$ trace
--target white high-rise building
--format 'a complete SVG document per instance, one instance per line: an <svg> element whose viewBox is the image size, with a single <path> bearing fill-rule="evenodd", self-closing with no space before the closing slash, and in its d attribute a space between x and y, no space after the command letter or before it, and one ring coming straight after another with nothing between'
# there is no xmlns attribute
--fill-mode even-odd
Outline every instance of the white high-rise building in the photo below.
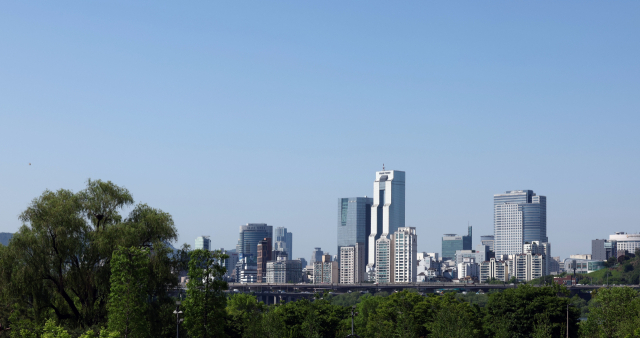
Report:
<svg viewBox="0 0 640 338"><path fill-rule="evenodd" d="M496 257L500 259L505 255L522 254L523 243L537 241L543 243L548 242L547 234L546 203L546 197L537 195L531 190L516 190L494 195L494 250Z"/></svg>
<svg viewBox="0 0 640 338"><path fill-rule="evenodd" d="M417 242L416 227L402 227L393 233L391 240L392 258L392 281L395 283L409 283L416 282L417 272Z"/></svg>
<svg viewBox="0 0 640 338"><path fill-rule="evenodd" d="M377 261L376 255L378 239L383 238L388 239L397 229L405 226L405 172L396 170L384 171L384 167L382 171L376 172L376 179L374 183L373 202L371 209L371 231L368 239L369 243L368 248L368 270L370 270Z"/></svg>
<svg viewBox="0 0 640 338"><path fill-rule="evenodd" d="M393 270L393 263L391 243L391 239L386 237L381 237L376 241L375 250L376 248L375 263L375 281L378 283L390 283L392 280L391 273Z"/></svg>
<svg viewBox="0 0 640 338"><path fill-rule="evenodd" d="M364 282L365 264L365 252L363 243L356 243L355 245L349 246L344 246L340 248L340 283L345 284L352 284Z"/></svg>

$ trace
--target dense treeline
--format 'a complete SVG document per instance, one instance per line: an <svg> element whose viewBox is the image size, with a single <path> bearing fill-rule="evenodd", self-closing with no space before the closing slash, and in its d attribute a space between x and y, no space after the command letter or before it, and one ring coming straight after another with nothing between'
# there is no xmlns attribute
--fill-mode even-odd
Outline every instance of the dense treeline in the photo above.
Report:
<svg viewBox="0 0 640 338"><path fill-rule="evenodd" d="M23 338L63 338L174 337L176 333L176 299L169 296L178 284L178 272L188 270L187 294L180 307L180 337L204 338L213 337L347 337L353 328L358 337L564 337L571 337L640 337L640 295L631 288L604 288L595 291L589 303L577 297L570 298L565 287L553 284L543 287L528 285L486 295L424 295L409 291L361 295L357 293L338 296L318 294L312 299L267 306L249 294L227 294L228 285L220 277L226 272L219 263L227 257L219 252L174 250L168 244L178 237L170 214L143 204L135 205L129 191L110 182L88 180L86 189L76 193L67 190L47 191L33 201L19 217L25 222L7 247L0 245L0 337ZM126 206L131 211L126 218L119 214Z"/></svg>

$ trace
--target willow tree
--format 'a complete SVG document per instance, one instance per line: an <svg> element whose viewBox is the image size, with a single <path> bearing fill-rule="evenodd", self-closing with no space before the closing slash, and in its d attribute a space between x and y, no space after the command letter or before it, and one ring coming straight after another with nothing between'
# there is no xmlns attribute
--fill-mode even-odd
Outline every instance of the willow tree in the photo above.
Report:
<svg viewBox="0 0 640 338"><path fill-rule="evenodd" d="M52 312L59 322L70 328L89 328L106 324L106 306L110 291L111 261L114 250L119 246L150 248L146 292L157 303L171 303L166 289L177 285L177 276L172 272L177 270L180 263L172 258L172 250L165 244L177 240L177 233L171 215L143 204L134 205L134 200L128 190L112 183L99 180L88 180L86 189L76 193L69 190L44 191L42 195L34 199L28 207L19 217L25 223L14 236L8 247L0 251L0 311L10 311L15 323L32 321L34 326L43 324ZM121 213L125 207L133 209L127 217L123 217ZM149 309L158 308L161 304L152 305ZM152 325L152 329L159 329L159 325Z"/></svg>

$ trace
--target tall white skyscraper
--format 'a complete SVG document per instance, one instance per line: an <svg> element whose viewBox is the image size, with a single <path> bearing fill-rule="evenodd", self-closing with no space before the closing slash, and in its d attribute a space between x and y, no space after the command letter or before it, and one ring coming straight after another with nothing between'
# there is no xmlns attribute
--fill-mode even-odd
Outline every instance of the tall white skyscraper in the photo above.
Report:
<svg viewBox="0 0 640 338"><path fill-rule="evenodd" d="M546 210L546 197L537 195L531 190L516 190L494 195L494 250L497 258L501 259L503 255L519 254L522 253L524 243L536 241L543 243L548 242L546 227L547 227Z"/></svg>
<svg viewBox="0 0 640 338"><path fill-rule="evenodd" d="M381 238L389 238L389 235L394 233L397 229L405 226L405 172L396 170L376 172L376 179L374 183L373 203L371 208L371 231L369 236L368 255L368 265L370 269L376 261L377 240Z"/></svg>

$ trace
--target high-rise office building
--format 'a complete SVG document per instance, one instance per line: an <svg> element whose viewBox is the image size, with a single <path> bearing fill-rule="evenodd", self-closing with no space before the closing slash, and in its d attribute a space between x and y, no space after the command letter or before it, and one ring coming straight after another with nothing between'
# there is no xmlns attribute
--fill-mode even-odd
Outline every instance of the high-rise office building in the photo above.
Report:
<svg viewBox="0 0 640 338"><path fill-rule="evenodd" d="M592 241L592 260L600 260L605 261L612 257L617 258L617 241L613 240L597 239Z"/></svg>
<svg viewBox="0 0 640 338"><path fill-rule="evenodd" d="M235 276L235 271L236 265L239 260L238 255L235 249L230 250L226 250L222 248L220 249L221 253L225 254L229 256L229 258L225 259L224 264L224 266L226 269L225 277L228 277Z"/></svg>
<svg viewBox="0 0 640 338"><path fill-rule="evenodd" d="M257 279L258 283L266 282L266 274L267 262L272 261L272 244L271 242L272 238L266 237L258 243L257 250Z"/></svg>
<svg viewBox="0 0 640 338"><path fill-rule="evenodd" d="M374 199L366 197L355 197L353 198L338 198L337 243L338 260L341 260L341 247L352 247L358 244L362 244L364 251L366 265L368 257L368 239L371 229L371 207ZM358 266L364 273L365 266Z"/></svg>
<svg viewBox="0 0 640 338"><path fill-rule="evenodd" d="M206 250L211 250L211 245L210 236L200 236L195 239L195 250L201 249Z"/></svg>
<svg viewBox="0 0 640 338"><path fill-rule="evenodd" d="M322 258L324 254L320 247L315 247L311 257L310 264L311 265L313 265L315 262L322 261Z"/></svg>
<svg viewBox="0 0 640 338"><path fill-rule="evenodd" d="M472 226L468 226L468 234L465 236L459 236L455 234L445 234L442 238L442 260L451 260L455 259L455 254L457 250L472 250Z"/></svg>
<svg viewBox="0 0 640 338"><path fill-rule="evenodd" d="M246 257L255 262L257 262L258 250L258 243L265 238L273 239L273 227L269 225L261 223L250 223L240 227L240 234L238 243L236 247L236 252L238 253L240 261L241 260Z"/></svg>
<svg viewBox="0 0 640 338"><path fill-rule="evenodd" d="M340 283L347 284L352 284L364 282L365 262L365 256L364 243L356 243L355 245L349 246L344 246L340 247L340 259L339 263L340 275Z"/></svg>
<svg viewBox="0 0 640 338"><path fill-rule="evenodd" d="M276 227L274 237L275 238L273 250L278 251L288 252L288 257L292 258L292 233L288 232L286 227Z"/></svg>
<svg viewBox="0 0 640 338"><path fill-rule="evenodd" d="M486 246L488 247L490 251L494 251L494 235L484 235L486 236L481 236L481 244Z"/></svg>
<svg viewBox="0 0 640 338"><path fill-rule="evenodd" d="M373 202L371 209L371 228L368 240L368 266L373 266L376 261L376 245L378 238L387 238L398 229L405 226L405 172L396 170L376 172L376 178L374 183Z"/></svg>
<svg viewBox="0 0 640 338"><path fill-rule="evenodd" d="M546 204L546 197L537 195L531 190L515 190L499 194L494 195L494 251L500 259L502 255L517 254L522 253L523 244L526 242L548 242L547 233Z"/></svg>

